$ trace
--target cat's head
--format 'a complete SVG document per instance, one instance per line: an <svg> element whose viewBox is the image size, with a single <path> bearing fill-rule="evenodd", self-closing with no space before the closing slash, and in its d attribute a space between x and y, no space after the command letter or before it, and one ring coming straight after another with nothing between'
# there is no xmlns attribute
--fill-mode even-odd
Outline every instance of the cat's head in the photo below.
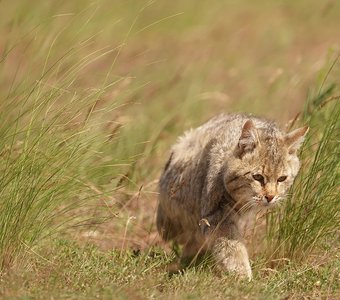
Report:
<svg viewBox="0 0 340 300"><path fill-rule="evenodd" d="M229 194L235 201L239 209L246 210L251 207L266 207L274 205L284 198L289 188L292 184L299 170L300 166L297 153L301 145L308 130L308 127L303 127L286 134L281 133L274 124L268 123L267 127L256 128L252 120L247 120L244 124L234 154L236 158L229 161L224 177L225 187Z"/></svg>

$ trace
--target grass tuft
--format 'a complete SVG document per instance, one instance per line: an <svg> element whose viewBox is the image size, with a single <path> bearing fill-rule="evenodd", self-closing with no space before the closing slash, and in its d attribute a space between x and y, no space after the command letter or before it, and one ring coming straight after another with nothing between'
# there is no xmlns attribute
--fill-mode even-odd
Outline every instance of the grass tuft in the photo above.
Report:
<svg viewBox="0 0 340 300"><path fill-rule="evenodd" d="M308 258L314 251L323 252L339 246L333 241L337 239L340 224L339 211L340 211L338 189L340 182L339 170L340 164L339 156L340 152L339 138L340 101L335 101L327 103L327 99L334 98L330 95L336 85L332 84L324 89L315 97L308 101L304 115L303 123L309 125L311 129L301 153L303 163L298 177L292 189L291 194L284 208L274 214L269 223L269 240L275 241L273 247L270 247L270 256L291 258L300 260Z"/></svg>

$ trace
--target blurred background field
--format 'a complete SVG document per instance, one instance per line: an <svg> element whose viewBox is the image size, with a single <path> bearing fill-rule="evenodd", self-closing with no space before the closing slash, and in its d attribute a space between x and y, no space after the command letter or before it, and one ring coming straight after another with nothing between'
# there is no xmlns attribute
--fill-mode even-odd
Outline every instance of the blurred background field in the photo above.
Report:
<svg viewBox="0 0 340 300"><path fill-rule="evenodd" d="M112 298L116 299L175 298L237 297L250 299L265 297L272 299L327 298L335 299L339 289L338 224L339 148L338 144L339 106L340 3L336 1L242 1L117 1L39 1L5 0L0 2L0 262L1 271L0 295L5 298ZM311 124L311 134L303 154L304 164L301 177L293 190L295 196L288 203L289 212L285 220L276 215L269 217L269 243L253 244L255 278L252 284L240 283L231 278L216 277L209 267L188 270L185 274L169 277L165 267L175 259L175 254L159 238L154 223L157 200L157 181L171 145L183 131L200 124L218 112L246 112L276 120L283 127L298 116L295 126L302 123Z"/></svg>

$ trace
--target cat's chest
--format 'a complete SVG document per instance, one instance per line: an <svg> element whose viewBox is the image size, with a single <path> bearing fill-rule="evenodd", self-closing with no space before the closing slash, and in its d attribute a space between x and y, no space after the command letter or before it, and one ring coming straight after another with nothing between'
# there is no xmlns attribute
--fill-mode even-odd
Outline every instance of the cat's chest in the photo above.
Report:
<svg viewBox="0 0 340 300"><path fill-rule="evenodd" d="M252 233L253 230L255 225L256 218L258 214L261 211L257 208L253 208L251 209L240 216L239 217L237 221L237 225L240 233L241 233L243 237L245 237Z"/></svg>

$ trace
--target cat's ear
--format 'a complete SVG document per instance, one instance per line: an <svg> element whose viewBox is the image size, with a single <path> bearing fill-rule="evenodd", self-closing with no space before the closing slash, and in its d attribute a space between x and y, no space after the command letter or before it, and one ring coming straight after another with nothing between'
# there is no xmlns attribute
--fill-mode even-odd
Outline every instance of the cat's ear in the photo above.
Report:
<svg viewBox="0 0 340 300"><path fill-rule="evenodd" d="M288 148L289 154L293 154L297 152L301 146L307 133L310 127L306 126L297 129L287 134L286 135L284 138L286 144Z"/></svg>
<svg viewBox="0 0 340 300"><path fill-rule="evenodd" d="M254 124L251 120L247 120L244 124L242 128L241 135L239 139L238 145L239 153L240 156L248 152L252 152L256 146L258 139L258 134L256 128Z"/></svg>

